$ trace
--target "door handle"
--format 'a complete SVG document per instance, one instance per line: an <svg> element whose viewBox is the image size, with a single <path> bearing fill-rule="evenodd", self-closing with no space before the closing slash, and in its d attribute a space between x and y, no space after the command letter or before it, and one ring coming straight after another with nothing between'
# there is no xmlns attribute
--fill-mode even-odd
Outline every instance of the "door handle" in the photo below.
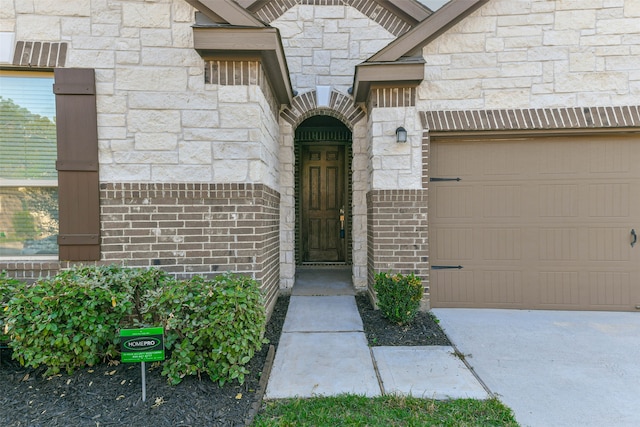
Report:
<svg viewBox="0 0 640 427"><path fill-rule="evenodd" d="M631 247L633 248L637 242L637 239L638 237L636 233L635 229L631 229L631 237L632 235Z"/></svg>

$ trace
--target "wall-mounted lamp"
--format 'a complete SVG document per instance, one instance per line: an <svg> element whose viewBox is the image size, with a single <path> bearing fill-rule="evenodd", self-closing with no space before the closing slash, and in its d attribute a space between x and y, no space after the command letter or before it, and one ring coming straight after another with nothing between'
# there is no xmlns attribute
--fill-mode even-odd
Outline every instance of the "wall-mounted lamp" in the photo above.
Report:
<svg viewBox="0 0 640 427"><path fill-rule="evenodd" d="M399 143L403 143L407 142L407 132L405 128L403 127L398 127L395 132L396 134L397 142Z"/></svg>

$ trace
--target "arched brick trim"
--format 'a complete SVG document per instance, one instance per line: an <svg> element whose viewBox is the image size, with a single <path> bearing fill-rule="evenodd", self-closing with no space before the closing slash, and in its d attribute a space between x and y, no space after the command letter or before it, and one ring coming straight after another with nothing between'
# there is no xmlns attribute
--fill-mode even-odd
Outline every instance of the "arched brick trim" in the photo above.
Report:
<svg viewBox="0 0 640 427"><path fill-rule="evenodd" d="M328 107L319 107L317 104L316 91L312 90L294 98L290 107L285 108L281 113L281 117L289 123L295 128L299 124L306 119L316 115L327 115L339 119L352 131L357 122L366 116L365 112L360 108L355 106L352 98L334 90L331 93Z"/></svg>
<svg viewBox="0 0 640 427"><path fill-rule="evenodd" d="M299 4L304 5L331 6L351 6L380 25L392 34L396 36L400 36L412 28L414 24L404 19L392 10L386 8L380 3L373 0L270 0L263 4L255 10L250 9L262 20L269 23L277 19L290 9Z"/></svg>

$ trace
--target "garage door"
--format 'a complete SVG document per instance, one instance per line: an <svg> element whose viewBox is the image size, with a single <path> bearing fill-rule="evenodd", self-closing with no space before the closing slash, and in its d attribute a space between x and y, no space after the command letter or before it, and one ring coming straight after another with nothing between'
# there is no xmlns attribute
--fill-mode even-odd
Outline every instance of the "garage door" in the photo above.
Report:
<svg viewBox="0 0 640 427"><path fill-rule="evenodd" d="M495 140L433 140L431 146L430 220L431 302L434 307L482 307L538 309L611 310L639 311L640 306L640 243L632 245L640 231L640 137L634 136L598 136Z"/></svg>

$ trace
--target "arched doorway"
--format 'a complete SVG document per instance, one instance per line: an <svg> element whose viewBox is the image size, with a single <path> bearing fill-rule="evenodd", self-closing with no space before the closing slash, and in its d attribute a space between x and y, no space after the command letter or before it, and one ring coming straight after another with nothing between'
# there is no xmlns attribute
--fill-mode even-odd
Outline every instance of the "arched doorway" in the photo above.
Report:
<svg viewBox="0 0 640 427"><path fill-rule="evenodd" d="M301 265L342 264L347 265L351 263L351 222L352 180L351 173L352 151L351 147L352 133L339 119L326 115L317 115L304 120L295 130L295 156L296 188L295 192L296 218L296 264Z"/></svg>

